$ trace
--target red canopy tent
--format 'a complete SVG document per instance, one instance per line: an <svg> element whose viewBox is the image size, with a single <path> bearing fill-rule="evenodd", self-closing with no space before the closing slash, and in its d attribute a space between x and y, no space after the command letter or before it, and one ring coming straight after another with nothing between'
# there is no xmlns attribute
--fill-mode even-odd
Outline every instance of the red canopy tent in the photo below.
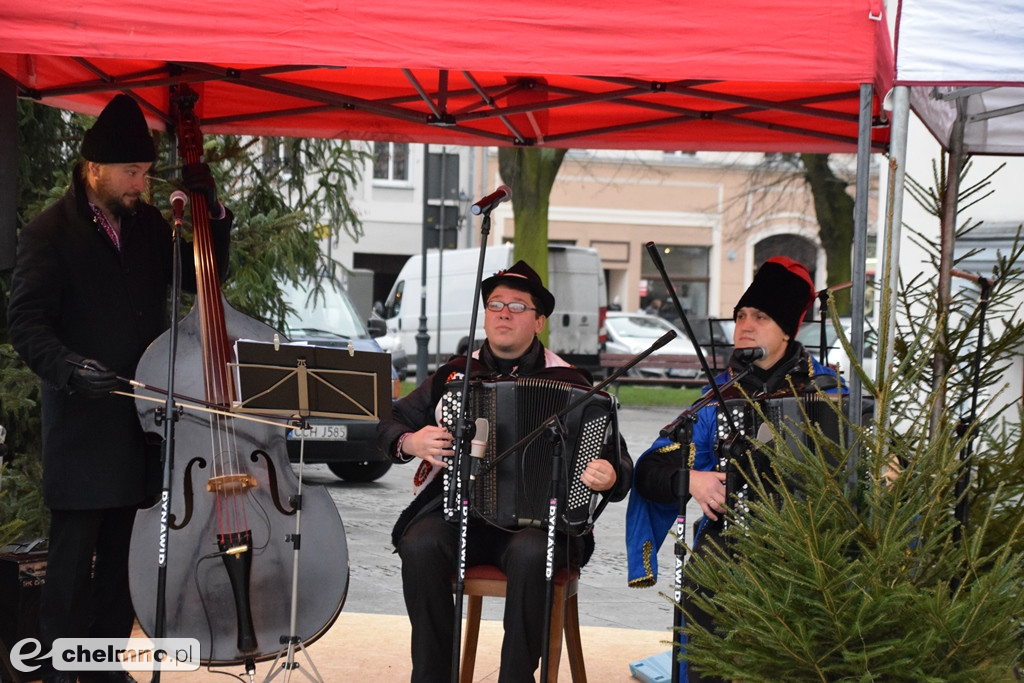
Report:
<svg viewBox="0 0 1024 683"><path fill-rule="evenodd" d="M875 93L886 93L892 76L892 53L881 0L784 0L774 3L746 0L700 3L657 0L639 3L526 0L499 6L441 0L419 3L392 0L341 3L312 0L296 3L243 0L179 3L132 9L111 0L29 2L1 0L0 70L16 83L17 94L59 107L96 115L114 91L131 91L144 101L154 127L166 125L170 84L188 81L200 93L199 114L204 132L411 141L476 145L535 145L582 148L852 152L857 149L860 84L873 84ZM886 146L888 129L878 126L871 135L873 150ZM881 115L880 96L871 105L877 123Z"/></svg>
<svg viewBox="0 0 1024 683"><path fill-rule="evenodd" d="M889 141L880 101L893 79L892 52L882 0L721 0L703 3L653 0L633 4L606 0L520 0L515 3L385 0L371 2L226 0L131 7L113 0L0 0L0 73L0 88L65 109L97 114L115 91L131 91L142 103L154 127L169 126L170 85L187 81L200 95L197 112L203 132L481 145L526 145L577 148L859 153L862 188L867 182L866 152L883 150ZM858 203L860 294L863 298L863 246L866 241L866 192L858 192Z"/></svg>

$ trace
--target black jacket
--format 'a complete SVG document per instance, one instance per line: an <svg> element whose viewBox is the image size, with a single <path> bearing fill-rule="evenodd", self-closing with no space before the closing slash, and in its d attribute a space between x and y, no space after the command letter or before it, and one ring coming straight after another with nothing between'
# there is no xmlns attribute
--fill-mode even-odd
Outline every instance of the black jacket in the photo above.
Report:
<svg viewBox="0 0 1024 683"><path fill-rule="evenodd" d="M133 378L137 363L150 343L169 326L168 292L172 273L172 231L156 207L142 203L134 215L121 218L121 251L115 247L89 208L83 183L76 168L75 180L64 196L27 225L20 233L17 264L13 274L8 316L9 340L43 382L42 397L44 489L45 503L52 509L94 509L141 504L147 496L146 483L156 481L154 459L160 450L147 446L132 398L114 395L92 400L68 392L68 381L74 368L68 361L99 360L122 377ZM226 267L232 218L230 214L212 224L219 265ZM195 291L195 275L191 246L185 243L182 256L183 288Z"/></svg>

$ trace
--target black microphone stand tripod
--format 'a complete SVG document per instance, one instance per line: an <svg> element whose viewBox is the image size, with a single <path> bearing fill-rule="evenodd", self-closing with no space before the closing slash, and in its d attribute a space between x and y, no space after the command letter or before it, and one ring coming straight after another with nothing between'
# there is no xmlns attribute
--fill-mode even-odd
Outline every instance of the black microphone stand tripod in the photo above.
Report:
<svg viewBox="0 0 1024 683"><path fill-rule="evenodd" d="M684 618L682 605L685 559L686 507L690 500L689 483L691 464L685 454L692 443L694 425L700 410L717 401L723 406L720 392L728 389L752 371L752 361L743 370L735 374L713 392L707 392L704 397L689 407L674 421L661 430L660 435L669 438L679 444L684 450L677 481L676 496L678 503L675 530L677 541L674 547L674 589L673 630L679 637L673 638L671 659L673 683L678 683L680 679L681 638ZM727 477L738 477L733 452L741 452L746 445L732 421L732 416L726 413L730 426L730 435L721 446L720 460L727 462Z"/></svg>
<svg viewBox="0 0 1024 683"><path fill-rule="evenodd" d="M596 393L616 380L656 350L662 347L677 336L675 330L670 330L648 348L608 375L605 379L574 399L562 409L542 421L539 426L506 449L480 469L479 476L484 476L496 467L504 459L526 447L543 432L547 432L554 446L552 453L548 516L546 524L547 538L545 573L545 612L542 639L544 644L541 663L541 683L547 683L550 643L552 636L561 638L561 634L552 634L550 628L551 615L553 608L554 586L554 561L555 535L560 504L561 484L564 462L563 453L566 436L566 427L562 418L584 404ZM617 417L612 413L612 438L615 445L617 462L621 454ZM606 497L592 513L588 522L592 523L609 501ZM572 557L567 557L567 566L571 567Z"/></svg>
<svg viewBox="0 0 1024 683"><path fill-rule="evenodd" d="M154 412L156 424L163 427L164 432L161 495L160 499L161 519L170 519L170 508L172 496L172 474L175 449L175 426L183 411L182 407L176 403L174 389L179 320L178 313L182 293L181 274L181 242L182 218L181 213L175 206L172 234L172 291L170 324L168 336L169 344L165 404ZM160 639L166 636L166 613L167 567L170 524L160 524L157 545L157 578L154 638ZM162 671L157 667L153 672L151 683L159 683Z"/></svg>
<svg viewBox="0 0 1024 683"><path fill-rule="evenodd" d="M700 361L702 371L710 384L710 390L703 398L681 414L676 420L661 431L661 435L668 437L687 447L692 443L692 428L699 410L714 401L724 407L725 401L722 391L752 371L753 357L742 371L721 386L717 383L680 302L656 244L652 241L645 246L662 279L668 294ZM681 640L683 624L682 599L682 587L684 574L686 510L690 497L688 489L690 468L687 458L683 456L677 483L677 494L678 506L676 524L677 541L675 546L673 632L679 635L674 637L671 661L672 668L671 683L680 683L680 673ZM728 410L723 412L730 434L726 441L730 446L725 452L731 453L741 434ZM731 456L727 461L727 478L734 468Z"/></svg>
<svg viewBox="0 0 1024 683"><path fill-rule="evenodd" d="M957 429L959 434L967 436L959 456L961 471L954 488L956 501L955 514L958 524L953 531L954 541L960 542L968 526L969 502L967 492L970 480L970 471L978 400L980 389L980 377L983 354L986 317L992 282L983 277L954 272L953 274L975 280L980 287L979 302L979 324L978 335L972 367L973 377L972 394L969 415L961 420Z"/></svg>
<svg viewBox="0 0 1024 683"><path fill-rule="evenodd" d="M501 200L482 208L480 248L466 352L466 361L455 420L454 451L450 469L456 479L454 489L458 499L459 546L454 594L455 602L451 669L453 683L459 683L461 650L462 616L465 586L467 539L469 515L469 505L472 498L472 486L475 481L478 458L462 458L467 446L475 434L475 423L470 423L466 415L466 411L475 344L475 337L487 243L491 225L490 212Z"/></svg>

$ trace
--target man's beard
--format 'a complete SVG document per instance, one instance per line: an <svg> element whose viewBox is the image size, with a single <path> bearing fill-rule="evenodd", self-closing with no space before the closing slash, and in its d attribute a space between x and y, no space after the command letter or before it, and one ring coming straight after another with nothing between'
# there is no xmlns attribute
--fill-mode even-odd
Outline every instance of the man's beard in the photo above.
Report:
<svg viewBox="0 0 1024 683"><path fill-rule="evenodd" d="M125 217L133 215L136 211L140 202L140 198L136 197L123 201L121 197L110 197L103 203L108 212L117 217ZM131 202L126 204L126 201Z"/></svg>

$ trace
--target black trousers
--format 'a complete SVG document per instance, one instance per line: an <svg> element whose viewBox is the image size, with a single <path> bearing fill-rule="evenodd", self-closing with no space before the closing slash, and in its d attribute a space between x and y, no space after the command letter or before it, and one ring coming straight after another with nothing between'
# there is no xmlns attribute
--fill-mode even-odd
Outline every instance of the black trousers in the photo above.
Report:
<svg viewBox="0 0 1024 683"><path fill-rule="evenodd" d="M457 567L458 543L458 525L444 520L442 512L427 515L413 523L397 545L402 562L403 592L412 629L412 683L446 683L451 680L455 613L452 586ZM474 520L467 533L466 566L485 564L496 565L509 577L504 608L504 636L501 652L499 683L517 683L532 682L544 647L543 632L546 609L546 530L534 528L511 532L499 529ZM567 543L571 543L573 558L579 557L578 538L567 538L559 534L555 552L555 568L566 567Z"/></svg>
<svg viewBox="0 0 1024 683"><path fill-rule="evenodd" d="M131 634L135 617L129 590L128 577L129 544L137 507L93 510L52 511L46 577L42 590L39 615L42 652L50 652L55 638L128 638Z"/></svg>

